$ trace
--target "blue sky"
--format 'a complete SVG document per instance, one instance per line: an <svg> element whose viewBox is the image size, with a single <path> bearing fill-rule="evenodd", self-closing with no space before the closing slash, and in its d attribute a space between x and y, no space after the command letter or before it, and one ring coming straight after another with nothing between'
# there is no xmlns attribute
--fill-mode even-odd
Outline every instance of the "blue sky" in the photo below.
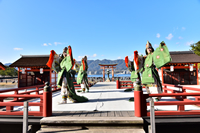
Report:
<svg viewBox="0 0 200 133"><path fill-rule="evenodd" d="M155 0L151 1L147 0L140 1L132 0L0 0L0 62L5 63L11 63L22 57L19 55L37 55L50 54L50 50L54 50L58 53L62 53L63 48L69 45L72 46L73 55L76 60L80 60L82 56L87 55L89 60L104 59L109 59L113 60L118 59L124 59L125 56L129 56L129 60L133 58L133 52L137 49L139 53L144 54L145 46L148 39L151 42L154 48L158 47L161 41L165 41L169 51L186 51L190 49L189 44L200 41L200 0L175 0Z"/></svg>

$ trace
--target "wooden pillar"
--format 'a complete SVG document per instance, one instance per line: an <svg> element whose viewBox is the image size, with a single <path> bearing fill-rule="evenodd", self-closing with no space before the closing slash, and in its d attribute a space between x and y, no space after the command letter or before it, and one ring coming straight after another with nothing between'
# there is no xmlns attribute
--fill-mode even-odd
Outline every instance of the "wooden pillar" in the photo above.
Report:
<svg viewBox="0 0 200 133"><path fill-rule="evenodd" d="M50 73L49 79L50 81L49 82L51 86L52 82L52 69L50 67L49 75Z"/></svg>
<svg viewBox="0 0 200 133"><path fill-rule="evenodd" d="M103 83L105 80L105 66L103 66Z"/></svg>
<svg viewBox="0 0 200 133"><path fill-rule="evenodd" d="M20 67L18 67L18 87L19 89L20 77Z"/></svg>
<svg viewBox="0 0 200 133"><path fill-rule="evenodd" d="M43 117L47 117L52 115L52 95L51 86L50 88L49 83L44 83L47 85L44 87L43 98Z"/></svg>
<svg viewBox="0 0 200 133"><path fill-rule="evenodd" d="M114 81L114 69L112 65L112 81Z"/></svg>
<svg viewBox="0 0 200 133"><path fill-rule="evenodd" d="M196 62L196 71L197 81L197 85L199 85L199 81L198 74L198 64Z"/></svg>
<svg viewBox="0 0 200 133"><path fill-rule="evenodd" d="M26 78L26 87L27 85L27 70L26 72L27 68L25 68Z"/></svg>

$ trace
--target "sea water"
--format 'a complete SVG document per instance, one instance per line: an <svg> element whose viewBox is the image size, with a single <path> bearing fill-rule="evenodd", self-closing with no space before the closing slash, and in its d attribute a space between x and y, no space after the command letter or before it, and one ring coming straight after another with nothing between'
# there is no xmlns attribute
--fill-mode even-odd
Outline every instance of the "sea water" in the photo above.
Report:
<svg viewBox="0 0 200 133"><path fill-rule="evenodd" d="M114 77L130 77L132 75L130 74L114 74ZM103 75L88 75L88 77L103 77ZM109 78L112 78L112 74L109 74ZM107 77L107 74L105 74L105 77ZM74 76L77 77L77 76L78 75Z"/></svg>

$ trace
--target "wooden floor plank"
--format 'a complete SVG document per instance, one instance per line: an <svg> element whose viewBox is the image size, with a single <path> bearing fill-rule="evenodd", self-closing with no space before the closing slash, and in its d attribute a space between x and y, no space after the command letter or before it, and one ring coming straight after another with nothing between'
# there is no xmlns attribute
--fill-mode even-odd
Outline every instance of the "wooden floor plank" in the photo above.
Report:
<svg viewBox="0 0 200 133"><path fill-rule="evenodd" d="M108 115L107 113L108 117L115 117L115 112L113 111L108 111Z"/></svg>
<svg viewBox="0 0 200 133"><path fill-rule="evenodd" d="M108 115L108 111L101 111L101 117L107 117Z"/></svg>
<svg viewBox="0 0 200 133"><path fill-rule="evenodd" d="M88 111L83 111L80 115L80 117L86 117Z"/></svg>
<svg viewBox="0 0 200 133"><path fill-rule="evenodd" d="M83 111L76 111L73 115L73 117L79 117Z"/></svg>
<svg viewBox="0 0 200 133"><path fill-rule="evenodd" d="M134 116L134 111L128 111L128 113L130 117L134 117L135 115Z"/></svg>
<svg viewBox="0 0 200 133"><path fill-rule="evenodd" d="M73 114L77 111L70 111L70 114L67 116L72 117L73 117Z"/></svg>
<svg viewBox="0 0 200 133"><path fill-rule="evenodd" d="M122 115L122 117L129 117L128 111L121 111Z"/></svg>
<svg viewBox="0 0 200 133"><path fill-rule="evenodd" d="M86 117L93 117L94 115L94 111L88 111Z"/></svg>
<svg viewBox="0 0 200 133"><path fill-rule="evenodd" d="M99 111L95 111L94 113L94 117L100 117L101 116L101 112Z"/></svg>
<svg viewBox="0 0 200 133"><path fill-rule="evenodd" d="M115 117L122 117L122 115L121 111L115 111Z"/></svg>

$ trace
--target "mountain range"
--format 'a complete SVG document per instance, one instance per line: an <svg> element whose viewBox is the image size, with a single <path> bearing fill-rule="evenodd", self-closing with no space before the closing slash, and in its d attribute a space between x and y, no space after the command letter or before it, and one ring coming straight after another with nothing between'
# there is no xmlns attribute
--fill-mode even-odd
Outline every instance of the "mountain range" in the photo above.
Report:
<svg viewBox="0 0 200 133"><path fill-rule="evenodd" d="M86 61L88 62L88 71L95 72L93 71L97 71L97 73L102 72L102 69L100 69L100 65L98 64L117 64L115 70L116 71L121 71L125 70L126 72L127 68L125 65L125 63L124 59L111 60L105 59L101 60L97 59L98 60L90 60ZM6 63L3 65L8 66L13 63ZM78 61L78 63L81 63L81 61Z"/></svg>

